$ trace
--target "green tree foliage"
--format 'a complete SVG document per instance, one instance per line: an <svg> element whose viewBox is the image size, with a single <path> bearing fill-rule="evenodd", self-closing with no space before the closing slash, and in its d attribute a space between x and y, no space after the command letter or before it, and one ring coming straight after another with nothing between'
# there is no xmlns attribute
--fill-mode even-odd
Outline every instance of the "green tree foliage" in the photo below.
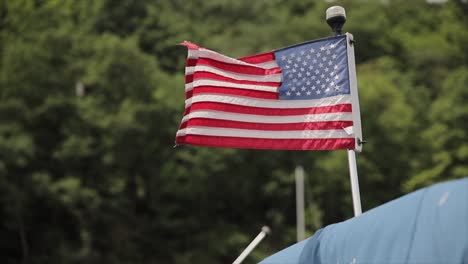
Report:
<svg viewBox="0 0 468 264"><path fill-rule="evenodd" d="M176 43L189 40L234 57L244 56L331 35L323 16L331 1L230 1L226 0L204 1L17 0L8 0L0 2L0 243L1 263L231 263L266 223L274 231L244 263L253 263L295 241L294 167L300 163L306 168L306 223L309 234L326 225L352 217L352 209L346 153L342 151L318 152L219 149L185 146L174 148L174 137L184 109L184 63L186 51ZM467 86L468 80L468 5L466 1L452 0L444 4L429 4L421 0L353 1L335 1L346 8L348 17L344 30L352 32L355 38L358 81L364 138L368 141L358 159L363 208L367 210L417 188L441 181L468 176L468 138Z"/></svg>

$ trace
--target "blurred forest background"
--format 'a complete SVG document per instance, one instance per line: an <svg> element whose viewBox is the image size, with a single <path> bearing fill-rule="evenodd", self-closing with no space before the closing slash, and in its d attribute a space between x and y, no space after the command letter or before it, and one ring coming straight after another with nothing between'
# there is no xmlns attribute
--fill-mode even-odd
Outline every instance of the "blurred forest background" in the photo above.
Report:
<svg viewBox="0 0 468 264"><path fill-rule="evenodd" d="M357 72L364 138L369 141L357 158L363 207L365 211L422 186L468 175L468 3L463 0L452 0L442 4L430 4L422 0L351 1L209 0L155 0L149 1L118 0L2 0L0 6L0 263L231 263L258 233L262 225L269 225L273 231L243 263L255 263L270 254L295 242L295 214L294 167L302 163L306 171L306 226L309 236L320 227L348 219L353 216L346 152L262 151L206 148L185 146L173 148L176 131L184 110L184 64L187 50L175 44L188 40L233 57L254 54L333 34L324 19L326 8L338 3L346 8L348 19L343 31L352 32L356 40ZM76 86L84 89L84 95L77 97Z"/></svg>

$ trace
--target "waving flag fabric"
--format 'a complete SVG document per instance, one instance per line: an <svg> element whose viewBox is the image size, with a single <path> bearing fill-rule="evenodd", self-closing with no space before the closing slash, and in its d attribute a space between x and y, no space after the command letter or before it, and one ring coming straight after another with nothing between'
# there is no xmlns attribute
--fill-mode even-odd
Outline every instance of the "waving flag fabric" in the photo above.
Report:
<svg viewBox="0 0 468 264"><path fill-rule="evenodd" d="M349 62L348 34L305 43L271 52L238 59L231 58L188 42L183 43L188 49L188 58L186 64L186 81L185 88L186 96L184 116L176 136L176 144L189 144L216 147L263 149L313 150L356 149L356 123L360 126L360 121L356 122L356 116L352 110L357 107L350 81L350 63L354 63L354 57Z"/></svg>

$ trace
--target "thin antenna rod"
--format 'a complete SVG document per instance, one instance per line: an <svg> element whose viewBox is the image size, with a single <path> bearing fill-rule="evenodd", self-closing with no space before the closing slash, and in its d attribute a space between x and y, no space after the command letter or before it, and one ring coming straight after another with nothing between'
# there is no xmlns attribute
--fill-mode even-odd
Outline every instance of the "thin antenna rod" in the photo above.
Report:
<svg viewBox="0 0 468 264"><path fill-rule="evenodd" d="M261 230L261 231L247 247L238 257L233 263L234 264L240 264L262 240L266 235L270 234L271 231L269 227L267 226L263 226Z"/></svg>

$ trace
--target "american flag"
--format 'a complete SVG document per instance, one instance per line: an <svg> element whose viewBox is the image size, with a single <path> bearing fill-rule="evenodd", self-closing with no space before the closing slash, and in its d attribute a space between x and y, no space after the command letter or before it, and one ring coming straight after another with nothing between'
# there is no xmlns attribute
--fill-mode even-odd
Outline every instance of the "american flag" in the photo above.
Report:
<svg viewBox="0 0 468 264"><path fill-rule="evenodd" d="M188 48L188 57L186 62L185 109L181 124L176 135L176 144L188 144L217 147L263 149L310 150L357 149L356 138L356 123L360 133L360 121L352 109L357 107L357 90L350 85L350 62L354 64L354 56L349 63L349 34L304 43L270 52L237 59L231 58L189 42L181 43Z"/></svg>

